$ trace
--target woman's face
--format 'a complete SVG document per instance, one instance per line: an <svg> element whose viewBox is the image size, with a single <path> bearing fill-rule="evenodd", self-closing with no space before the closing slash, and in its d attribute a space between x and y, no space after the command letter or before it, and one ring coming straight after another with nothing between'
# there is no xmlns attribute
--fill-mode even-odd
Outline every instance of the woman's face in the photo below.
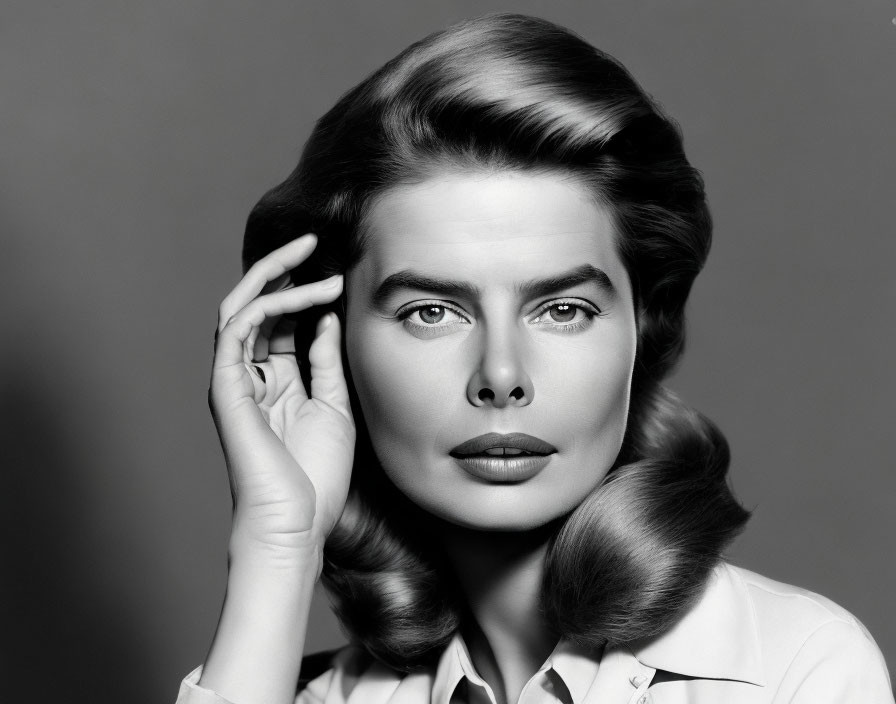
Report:
<svg viewBox="0 0 896 704"><path fill-rule="evenodd" d="M386 192L369 209L367 249L362 259L347 275L346 345L351 373L375 452L390 480L420 507L452 523L483 530L523 530L538 527L573 510L602 480L618 455L625 430L636 341L636 325L630 280L616 251L614 227L608 212L596 204L581 185L557 175L511 172L489 175L446 175ZM538 439L498 436L524 434Z"/></svg>

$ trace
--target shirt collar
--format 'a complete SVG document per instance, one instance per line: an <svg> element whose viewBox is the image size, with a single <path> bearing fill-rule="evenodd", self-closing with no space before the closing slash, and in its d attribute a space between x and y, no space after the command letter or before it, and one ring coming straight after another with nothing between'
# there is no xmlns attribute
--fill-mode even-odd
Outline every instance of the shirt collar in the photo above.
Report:
<svg viewBox="0 0 896 704"><path fill-rule="evenodd" d="M432 704L448 704L458 684L465 676L477 683L483 683L473 667L466 646L458 630L451 640L441 656L437 667L432 690Z"/></svg>
<svg viewBox="0 0 896 704"><path fill-rule="evenodd" d="M652 670L662 670L687 676L741 681L761 686L765 685L758 628L753 605L747 586L733 568L722 562L712 573L700 598L672 628L658 636L608 648L604 656L584 649L562 638L541 669L553 668L568 688L574 704L581 704L593 686L602 660L605 665L623 652L630 653L643 665ZM459 682L466 677L474 684L488 687L475 670L466 645L458 631L453 637L440 658L433 683L432 704L448 704Z"/></svg>
<svg viewBox="0 0 896 704"><path fill-rule="evenodd" d="M582 704L593 684L601 661L601 651L595 652L586 650L565 639L562 638L546 662L546 667L552 667L563 681L569 691L574 704Z"/></svg>
<svg viewBox="0 0 896 704"><path fill-rule="evenodd" d="M761 686L765 684L761 657L760 636L753 604L747 586L734 569L724 562L713 570L703 593L695 605L671 628L658 636L627 644L628 648L641 663L652 668L695 677L736 680Z"/></svg>
<svg viewBox="0 0 896 704"><path fill-rule="evenodd" d="M561 639L540 669L540 673L552 668L562 680L569 691L574 704L582 704L594 681L599 667L600 653L594 653L586 650L565 639ZM432 687L432 704L449 704L453 693L461 680L467 678L472 684L482 686L491 691L487 684L476 671L463 638L458 631L454 636L443 653L438 664Z"/></svg>

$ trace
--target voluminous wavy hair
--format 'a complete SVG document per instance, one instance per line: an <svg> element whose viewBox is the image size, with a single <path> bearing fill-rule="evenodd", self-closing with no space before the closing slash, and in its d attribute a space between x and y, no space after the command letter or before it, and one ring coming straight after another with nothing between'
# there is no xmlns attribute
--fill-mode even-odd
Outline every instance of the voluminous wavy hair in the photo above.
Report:
<svg viewBox="0 0 896 704"><path fill-rule="evenodd" d="M317 122L294 173L263 197L249 215L243 249L244 269L269 252L310 230L320 237L315 253L291 275L297 285L349 270L365 253L365 216L375 198L392 188L446 172L535 171L575 178L614 216L618 249L633 286L638 324L638 341L627 431L619 457L600 486L556 528L547 556L542 595L543 613L557 634L591 647L646 638L668 629L699 596L722 552L750 516L733 498L726 481L730 453L724 435L706 418L686 406L660 384L683 352L685 301L710 249L711 225L702 179L684 156L680 131L619 62L561 27L537 18L498 13L458 24L415 43L351 90ZM434 663L465 615L455 582L426 529L426 516L391 484L381 469L362 420L359 427L350 495L344 512L326 545L323 578L344 629L376 658L394 668L409 671ZM307 350L320 309L298 314L297 350ZM356 419L363 417L355 395L352 401ZM344 301L334 309L344 317Z"/></svg>

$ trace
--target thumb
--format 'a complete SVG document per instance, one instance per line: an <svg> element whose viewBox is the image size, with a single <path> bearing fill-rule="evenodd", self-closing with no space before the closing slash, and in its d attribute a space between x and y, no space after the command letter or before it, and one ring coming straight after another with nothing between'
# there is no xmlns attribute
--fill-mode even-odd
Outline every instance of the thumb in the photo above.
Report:
<svg viewBox="0 0 896 704"><path fill-rule="evenodd" d="M341 347L341 325L337 316L331 312L323 316L318 323L315 338L309 350L309 357L311 377L311 396L332 406L347 416L351 417L348 392L342 364Z"/></svg>

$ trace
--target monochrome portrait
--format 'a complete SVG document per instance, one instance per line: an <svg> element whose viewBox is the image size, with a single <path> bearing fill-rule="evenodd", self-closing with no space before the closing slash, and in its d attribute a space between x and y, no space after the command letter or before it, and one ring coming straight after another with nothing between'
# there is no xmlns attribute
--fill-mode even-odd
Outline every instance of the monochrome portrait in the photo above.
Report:
<svg viewBox="0 0 896 704"><path fill-rule="evenodd" d="M179 704L747 704L893 702L896 469L889 447L895 395L891 202L896 179L892 79L896 10L886 4L740 7L699 2L427 6L397 2L342 3L20 6L5 14L3 212L8 282L5 409L10 485L7 495L9 679L16 701L170 701Z"/></svg>

